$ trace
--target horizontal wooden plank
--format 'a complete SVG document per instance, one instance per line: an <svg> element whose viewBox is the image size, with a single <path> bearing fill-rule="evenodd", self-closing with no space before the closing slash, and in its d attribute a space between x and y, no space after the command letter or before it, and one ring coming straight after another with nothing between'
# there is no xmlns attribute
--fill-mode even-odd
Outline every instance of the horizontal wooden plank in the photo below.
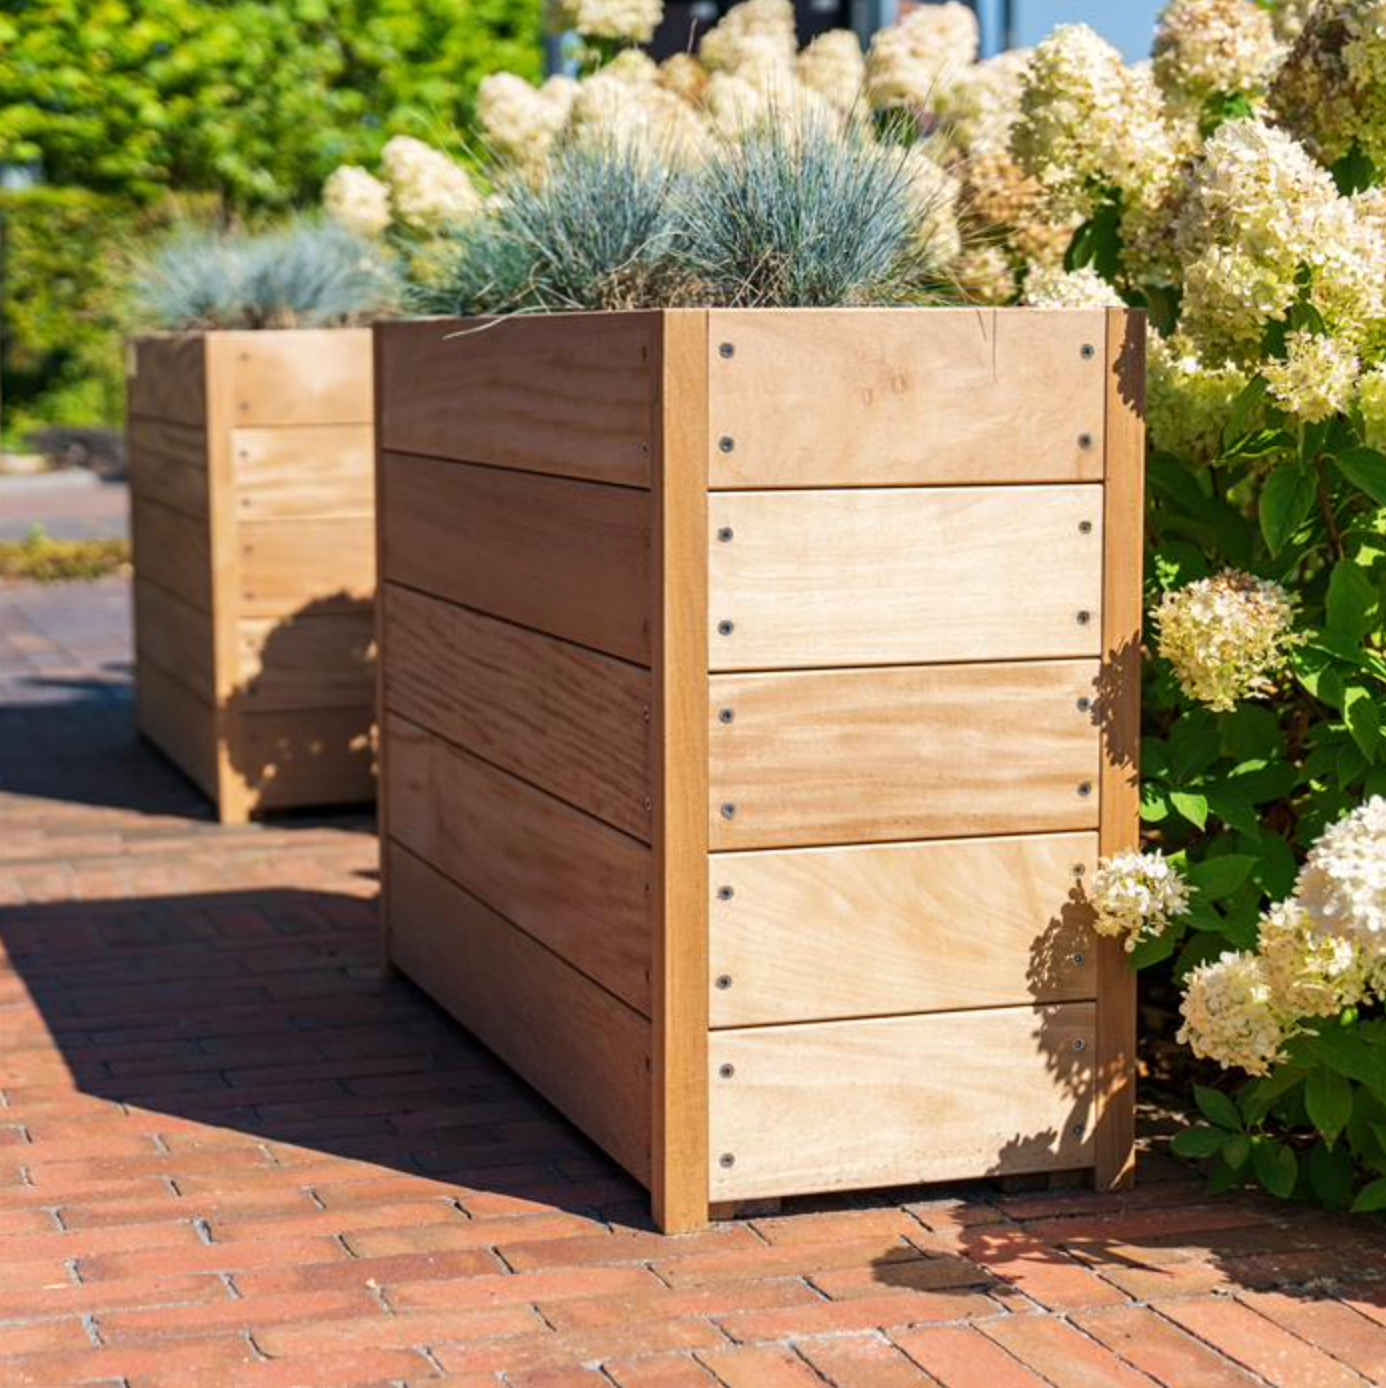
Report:
<svg viewBox="0 0 1386 1388"><path fill-rule="evenodd" d="M230 396L235 426L371 424L373 413L371 332L365 328L230 331L217 334L225 343L223 358L231 370Z"/></svg>
<svg viewBox="0 0 1386 1388"><path fill-rule="evenodd" d="M712 1023L716 1028L1086 999L1095 995L1091 911L1079 885L1096 867L1096 834L1082 833L713 855L710 866L709 991Z"/></svg>
<svg viewBox="0 0 1386 1388"><path fill-rule="evenodd" d="M640 1181L648 1183L650 1160L650 1029L648 1021L397 844L387 845L391 960Z"/></svg>
<svg viewBox="0 0 1386 1388"><path fill-rule="evenodd" d="M713 676L710 681L709 845L714 849L793 846L1094 828L1098 823L1098 730L1095 715L1077 705L1096 696L1097 661L1065 661Z"/></svg>
<svg viewBox="0 0 1386 1388"><path fill-rule="evenodd" d="M132 416L128 421L126 431L130 491L132 497L146 497L190 515L205 517L208 512L208 485L207 434L203 426Z"/></svg>
<svg viewBox="0 0 1386 1388"><path fill-rule="evenodd" d="M650 836L650 675L648 671L388 583L382 587L384 644L383 695L385 706L648 843Z"/></svg>
<svg viewBox="0 0 1386 1388"><path fill-rule="evenodd" d="M200 611L210 613L212 605L212 576L209 527L206 518L191 515L135 493L131 496L130 517L133 562L136 575L166 590Z"/></svg>
<svg viewBox="0 0 1386 1388"><path fill-rule="evenodd" d="M233 429L231 453L238 519L242 521L305 519L351 516L370 517L374 512L374 473L373 432L368 424L246 428Z"/></svg>
<svg viewBox="0 0 1386 1388"><path fill-rule="evenodd" d="M715 488L1101 480L1104 411L1103 310L930 308L926 309L712 310L709 323L710 483Z"/></svg>
<svg viewBox="0 0 1386 1388"><path fill-rule="evenodd" d="M292 614L365 611L373 601L375 588L374 523L369 517L312 520L247 522L236 527L236 542L239 559L240 613L246 617L286 617Z"/></svg>
<svg viewBox="0 0 1386 1388"><path fill-rule="evenodd" d="M135 645L138 652L152 660L200 699L209 704L214 700L213 637L211 617L164 588L137 576L134 586Z"/></svg>
<svg viewBox="0 0 1386 1388"><path fill-rule="evenodd" d="M385 453L382 531L384 575L391 580L645 665L650 661L650 501L648 493L630 489Z"/></svg>
<svg viewBox="0 0 1386 1388"><path fill-rule="evenodd" d="M232 765L248 781L252 811L343 804L366 804L375 798L373 708L366 706L356 708L336 708L244 713L236 723L236 737L226 748Z"/></svg>
<svg viewBox="0 0 1386 1388"><path fill-rule="evenodd" d="M344 613L333 612L280 619L269 618L247 619L238 624L238 699L245 710L255 712L295 709L360 708L374 701L374 613L368 605L364 610Z"/></svg>
<svg viewBox="0 0 1386 1388"><path fill-rule="evenodd" d="M1024 486L719 493L709 498L709 667L715 670L760 669L1076 656L1099 654L1102 569L1102 490L1100 486Z"/></svg>
<svg viewBox="0 0 1386 1388"><path fill-rule="evenodd" d="M390 836L644 1015L650 1014L651 854L649 847L454 747L395 714L385 722L387 783L384 795Z"/></svg>
<svg viewBox="0 0 1386 1388"><path fill-rule="evenodd" d="M136 723L140 732L162 752L211 799L217 799L217 772L215 715L210 705L197 697L183 684L144 654L136 657Z"/></svg>
<svg viewBox="0 0 1386 1388"><path fill-rule="evenodd" d="M136 339L130 344L127 360L128 372L128 411L131 416L173 421L200 427L206 425L207 399L205 375L205 334L155 336Z"/></svg>
<svg viewBox="0 0 1386 1388"><path fill-rule="evenodd" d="M1092 1162L1091 1109L1095 1008L1090 1002L1043 1008L1011 1008L714 1032L710 1040L711 1198L730 1200L1084 1167Z"/></svg>
<svg viewBox="0 0 1386 1388"><path fill-rule="evenodd" d="M440 320L380 325L380 429L384 449L542 473L643 486L649 486L655 386L651 350L661 315L642 313L560 314L492 320Z"/></svg>

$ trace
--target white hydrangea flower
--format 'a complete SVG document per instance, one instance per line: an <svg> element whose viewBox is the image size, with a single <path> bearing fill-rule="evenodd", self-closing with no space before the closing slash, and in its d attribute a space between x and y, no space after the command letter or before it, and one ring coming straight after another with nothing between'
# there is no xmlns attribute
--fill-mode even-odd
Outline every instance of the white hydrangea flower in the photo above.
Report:
<svg viewBox="0 0 1386 1388"><path fill-rule="evenodd" d="M649 42L663 17L663 0L555 0L552 23L555 30L572 30L585 37L641 44Z"/></svg>
<svg viewBox="0 0 1386 1388"><path fill-rule="evenodd" d="M733 7L702 37L697 54L708 71L735 72L750 60L753 53L774 53L785 68L792 68L798 47L794 11L792 0L745 0Z"/></svg>
<svg viewBox="0 0 1386 1388"><path fill-rule="evenodd" d="M593 136L643 148L672 163L689 164L705 156L709 147L710 132L704 119L690 103L654 81L630 80L630 75L610 74L612 64L581 83L570 114L570 128L580 138Z"/></svg>
<svg viewBox="0 0 1386 1388"><path fill-rule="evenodd" d="M1318 3L1318 0L1277 0L1271 12L1272 23L1277 37L1288 43L1293 42L1303 30L1310 14Z"/></svg>
<svg viewBox="0 0 1386 1388"><path fill-rule="evenodd" d="M1153 73L1157 84L1173 98L1199 107L1215 95L1259 95L1284 54L1267 10L1251 0L1169 0L1160 16L1153 47Z"/></svg>
<svg viewBox="0 0 1386 1388"><path fill-rule="evenodd" d="M975 302L988 305L1003 305L1011 303L1016 295L1018 286L1014 266L1004 247L995 240L974 242L966 246L951 268L951 277L968 298Z"/></svg>
<svg viewBox="0 0 1386 1388"><path fill-rule="evenodd" d="M1293 630L1293 607L1288 593L1277 583L1234 570L1227 570L1212 578L1201 579L1164 595L1155 612L1159 632L1158 649L1161 656L1169 660L1184 694L1216 711L1231 711L1240 700L1267 692L1273 676L1284 667L1288 651L1302 639Z"/></svg>
<svg viewBox="0 0 1386 1388"><path fill-rule="evenodd" d="M324 182L322 201L324 210L330 218L349 230L368 238L378 236L388 228L392 219L389 190L384 184L365 169L355 165L343 165L334 170Z"/></svg>
<svg viewBox="0 0 1386 1388"><path fill-rule="evenodd" d="M918 6L893 26L879 30L873 38L866 60L866 84L870 105L879 110L901 107L934 109L943 91L975 64L981 42L977 18L971 8L954 0Z"/></svg>
<svg viewBox="0 0 1386 1388"><path fill-rule="evenodd" d="M1258 950L1278 1013L1287 1018L1331 1017L1363 1000L1367 984L1367 969L1354 941L1322 932L1300 903L1292 898L1269 909L1261 919L1258 935Z"/></svg>
<svg viewBox="0 0 1386 1388"><path fill-rule="evenodd" d="M1328 933L1352 940L1376 963L1386 956L1386 798L1375 796L1324 831L1310 851L1298 877L1296 896L1315 924Z"/></svg>
<svg viewBox="0 0 1386 1388"><path fill-rule="evenodd" d="M964 69L938 91L933 108L943 121L950 141L966 154L973 156L983 153L1000 154L1008 151L1011 133L1020 112L1020 100L1031 52L1026 48L1006 51Z"/></svg>
<svg viewBox="0 0 1386 1388"><path fill-rule="evenodd" d="M539 89L515 74L502 72L489 75L482 80L478 91L477 114L486 145L500 157L520 167L533 167L543 163L567 122L578 84L571 78L555 75Z"/></svg>
<svg viewBox="0 0 1386 1388"><path fill-rule="evenodd" d="M1318 422L1346 409L1352 398L1360 367L1359 358L1350 345L1334 338L1300 330L1287 335L1285 360L1269 359L1262 365L1262 374L1269 385L1270 393L1283 408L1307 423Z"/></svg>
<svg viewBox="0 0 1386 1388"><path fill-rule="evenodd" d="M1113 288L1093 269L1085 267L1075 271L1065 271L1061 265L1033 268L1026 279L1024 302L1028 306L1046 308L1087 308L1122 307L1123 301Z"/></svg>
<svg viewBox="0 0 1386 1388"><path fill-rule="evenodd" d="M448 156L412 137L396 135L382 149L381 162L397 217L405 224L427 231L435 231L445 226L465 223L482 210L482 199L466 170Z"/></svg>
<svg viewBox="0 0 1386 1388"><path fill-rule="evenodd" d="M709 74L704 66L691 54L677 53L660 63L658 77L659 84L676 95L696 106L702 102L709 80Z"/></svg>
<svg viewBox="0 0 1386 1388"><path fill-rule="evenodd" d="M917 244L929 252L932 263L940 269L955 261L962 248L957 212L961 185L956 175L932 158L927 145L915 144L906 151L903 166L908 182L912 205L918 219Z"/></svg>
<svg viewBox="0 0 1386 1388"><path fill-rule="evenodd" d="M1357 388L1357 403L1363 417L1368 445L1378 449L1386 449L1386 363L1380 363L1359 377Z"/></svg>
<svg viewBox="0 0 1386 1388"><path fill-rule="evenodd" d="M1237 1067L1254 1076L1265 1075L1283 1056L1289 1029L1275 1006L1273 990L1263 960L1252 952L1223 952L1218 959L1195 966L1188 976L1181 1012L1184 1021L1177 1038L1201 1058L1210 1059L1226 1068Z"/></svg>
<svg viewBox="0 0 1386 1388"><path fill-rule="evenodd" d="M861 101L865 75L865 62L859 39L852 30L831 30L819 35L800 52L795 63L795 74L805 87L815 91L839 111L849 112Z"/></svg>
<svg viewBox="0 0 1386 1388"><path fill-rule="evenodd" d="M1206 462L1221 453L1222 435L1230 407L1248 383L1249 376L1235 365L1208 366L1182 333L1166 338L1151 332L1147 349L1147 428L1156 449L1192 462Z"/></svg>
<svg viewBox="0 0 1386 1388"><path fill-rule="evenodd" d="M1094 928L1099 935L1123 939L1126 950L1133 951L1141 941L1158 937L1175 918L1187 911L1189 903L1189 887L1181 872L1159 852L1144 853L1128 851L1103 860L1093 877L1088 896L1095 913Z"/></svg>

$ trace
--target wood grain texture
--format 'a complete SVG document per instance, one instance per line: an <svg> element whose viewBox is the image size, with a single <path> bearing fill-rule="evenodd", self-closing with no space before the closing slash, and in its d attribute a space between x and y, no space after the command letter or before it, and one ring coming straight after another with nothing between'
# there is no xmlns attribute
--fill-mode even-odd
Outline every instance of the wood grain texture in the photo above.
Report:
<svg viewBox="0 0 1386 1388"><path fill-rule="evenodd" d="M382 667L382 705L646 842L651 837L651 672L388 583L381 590L381 622L386 654Z"/></svg>
<svg viewBox="0 0 1386 1388"><path fill-rule="evenodd" d="M206 517L194 517L133 491L130 502L131 541L135 572L141 578L164 589L204 613L210 613L212 604L212 579L209 535Z"/></svg>
<svg viewBox="0 0 1386 1388"><path fill-rule="evenodd" d="M368 424L372 421L371 333L369 329L332 328L220 332L214 335L226 344L225 362L230 374L232 412L230 419L236 428L248 426Z"/></svg>
<svg viewBox="0 0 1386 1388"><path fill-rule="evenodd" d="M1100 643L1102 490L1101 486L1019 486L720 493L710 497L708 656L711 669L764 669L1098 655Z"/></svg>
<svg viewBox="0 0 1386 1388"><path fill-rule="evenodd" d="M378 785L376 834L378 873L379 958L382 978L388 981L395 971L391 961L391 927L393 896L386 846L389 842L390 826L387 802L390 768L387 728L385 681L386 650L388 637L385 612L387 587L382 578L379 582L373 611L376 639L375 691L373 703L378 723L377 769ZM382 527L380 523L386 504L379 428L372 427L372 473L376 521L374 538L377 576L384 573ZM381 324L372 327L372 367L373 419L379 420L383 405L381 389L384 348Z"/></svg>
<svg viewBox="0 0 1386 1388"><path fill-rule="evenodd" d="M152 743L210 798L215 798L217 789L214 715L213 708L144 654L136 654L136 724L140 733Z"/></svg>
<svg viewBox="0 0 1386 1388"><path fill-rule="evenodd" d="M211 704L215 701L214 638L212 619L206 614L159 585L137 577L133 587L136 643L140 656L157 664L168 675L201 701Z"/></svg>
<svg viewBox="0 0 1386 1388"><path fill-rule="evenodd" d="M384 460L391 503L383 517L385 578L643 665L650 663L650 504L647 492L388 453Z"/></svg>
<svg viewBox="0 0 1386 1388"><path fill-rule="evenodd" d="M709 316L710 477L713 488L1101 480L1104 311L1072 310L934 308L927 310L713 310ZM1083 357L1084 344L1097 348Z"/></svg>
<svg viewBox="0 0 1386 1388"><path fill-rule="evenodd" d="M707 314L695 311L665 313L659 353L659 448L654 480L655 574L650 600L655 617L654 664L654 740L659 752L654 769L654 852L658 869L654 899L654 1094L652 1196L655 1220L667 1233L694 1229L708 1222L707 1142L708 934L706 648L708 522L706 488L707 426Z"/></svg>
<svg viewBox="0 0 1386 1388"><path fill-rule="evenodd" d="M363 610L374 599L376 574L372 519L361 517L242 523L236 527L240 614L247 617L291 617L310 609L315 612Z"/></svg>
<svg viewBox="0 0 1386 1388"><path fill-rule="evenodd" d="M192 516L206 517L208 508L207 439L205 427L131 415L128 420L126 432L131 497L142 496Z"/></svg>
<svg viewBox="0 0 1386 1388"><path fill-rule="evenodd" d="M1080 710L1077 701L1094 697L1098 666L1093 660L714 676L711 681L709 833L713 849L774 847L1096 828L1099 743L1093 712Z"/></svg>
<svg viewBox="0 0 1386 1388"><path fill-rule="evenodd" d="M359 612L316 614L287 619L245 618L240 624L239 687L235 695L249 712L321 708L359 708L371 705L374 697L374 637L372 612L368 609Z"/></svg>
<svg viewBox="0 0 1386 1388"><path fill-rule="evenodd" d="M709 986L712 1026L727 1027L1092 999L1095 983L1090 910L1079 883L1096 868L1097 835L1085 833L715 855L711 864Z"/></svg>
<svg viewBox="0 0 1386 1388"><path fill-rule="evenodd" d="M202 427L206 418L205 336L201 334L141 337L129 343L127 388L129 416L169 421Z"/></svg>
<svg viewBox="0 0 1386 1388"><path fill-rule="evenodd" d="M365 804L375 797L373 737L371 731L374 709L367 704L353 708L321 708L259 712L247 709L240 713L237 740L226 748L234 771L243 778L252 807L258 811L304 806Z"/></svg>
<svg viewBox="0 0 1386 1388"><path fill-rule="evenodd" d="M651 402L654 392L652 351L660 320L655 313L601 313L380 325L381 445L388 450L584 479L649 486L653 440Z"/></svg>
<svg viewBox="0 0 1386 1388"><path fill-rule="evenodd" d="M239 428L232 434L232 457L239 520L246 521L374 517L373 432L367 424Z"/></svg>
<svg viewBox="0 0 1386 1388"><path fill-rule="evenodd" d="M637 1179L648 1184L650 1172L650 1022L393 842L387 847L392 894L391 959Z"/></svg>
<svg viewBox="0 0 1386 1388"><path fill-rule="evenodd" d="M390 777L384 792L394 839L643 1015L650 1014L650 986L652 862L649 847L491 766L394 714L385 720L384 735L390 750Z"/></svg>
<svg viewBox="0 0 1386 1388"><path fill-rule="evenodd" d="M1091 1063L1095 1022L1092 1003L1073 1003L1050 1008L1012 1008L714 1032L709 1046L712 1198L729 1200L1082 1167L1091 1163Z"/></svg>
<svg viewBox="0 0 1386 1388"><path fill-rule="evenodd" d="M1100 847L1104 857L1139 847L1139 767L1145 433L1144 412L1146 322L1143 311L1108 310L1105 359L1107 383L1103 659L1099 705L1102 736ZM1135 1171L1136 981L1121 943L1106 939L1098 952L1098 1007L1095 1182L1101 1190L1129 1186Z"/></svg>

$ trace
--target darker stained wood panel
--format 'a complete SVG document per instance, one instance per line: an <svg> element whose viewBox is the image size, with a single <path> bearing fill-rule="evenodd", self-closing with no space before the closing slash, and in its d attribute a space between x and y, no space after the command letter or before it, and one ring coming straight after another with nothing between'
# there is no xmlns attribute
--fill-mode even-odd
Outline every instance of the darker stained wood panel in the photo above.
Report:
<svg viewBox="0 0 1386 1388"><path fill-rule="evenodd" d="M130 345L128 389L128 412L131 417L175 422L196 427L206 427L207 405L205 336L201 334L140 338Z"/></svg>
<svg viewBox="0 0 1386 1388"><path fill-rule="evenodd" d="M189 515L206 519L208 507L207 433L205 427L166 420L131 417L127 425L127 446L131 497L141 496Z"/></svg>
<svg viewBox="0 0 1386 1388"><path fill-rule="evenodd" d="M651 513L648 492L390 453L382 459L390 502L383 519L384 578L645 666L650 664Z"/></svg>

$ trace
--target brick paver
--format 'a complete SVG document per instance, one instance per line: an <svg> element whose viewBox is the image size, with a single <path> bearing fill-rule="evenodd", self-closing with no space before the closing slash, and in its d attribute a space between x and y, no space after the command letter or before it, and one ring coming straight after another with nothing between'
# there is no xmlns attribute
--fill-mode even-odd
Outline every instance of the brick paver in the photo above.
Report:
<svg viewBox="0 0 1386 1388"><path fill-rule="evenodd" d="M1004 1191L990 1184L808 1203L673 1240L650 1231L637 1187L408 983L380 978L375 951L375 839L365 816L297 817L222 831L187 784L131 736L126 588L115 582L62 589L0 589L0 1358L0 1385L120 1384L122 1388L719 1388L893 1388L897 1385L994 1388L1386 1383L1386 1242L1380 1226L1247 1197L1216 1201L1167 1157L1147 1153L1133 1193L1098 1197L1081 1190Z"/></svg>

